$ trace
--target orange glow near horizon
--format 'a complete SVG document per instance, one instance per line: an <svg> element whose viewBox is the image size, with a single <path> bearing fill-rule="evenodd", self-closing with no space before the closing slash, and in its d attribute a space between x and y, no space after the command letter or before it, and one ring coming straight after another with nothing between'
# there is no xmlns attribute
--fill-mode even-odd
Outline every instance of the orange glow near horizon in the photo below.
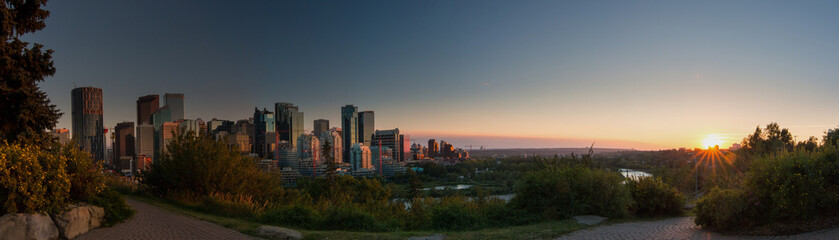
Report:
<svg viewBox="0 0 839 240"><path fill-rule="evenodd" d="M720 148L724 148L723 147L722 145L726 142L724 137L720 136L716 134L710 134L705 136L705 137L702 141L702 148L713 148L716 146L720 146Z"/></svg>

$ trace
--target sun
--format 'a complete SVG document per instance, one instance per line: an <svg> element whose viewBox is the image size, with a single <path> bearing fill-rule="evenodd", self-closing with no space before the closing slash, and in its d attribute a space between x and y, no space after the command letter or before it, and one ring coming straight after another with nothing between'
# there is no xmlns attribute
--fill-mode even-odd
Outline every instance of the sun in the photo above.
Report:
<svg viewBox="0 0 839 240"><path fill-rule="evenodd" d="M705 136L705 137L702 141L702 146L708 148L713 148L713 147L722 145L725 141L723 137L716 134L710 134Z"/></svg>

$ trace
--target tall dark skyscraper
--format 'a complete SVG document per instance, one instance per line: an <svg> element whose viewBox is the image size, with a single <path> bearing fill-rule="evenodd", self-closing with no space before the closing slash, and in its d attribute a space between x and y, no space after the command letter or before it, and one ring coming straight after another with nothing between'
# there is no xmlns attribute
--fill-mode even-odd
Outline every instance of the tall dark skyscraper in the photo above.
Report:
<svg viewBox="0 0 839 240"><path fill-rule="evenodd" d="M114 130L115 137L113 147L113 161L116 167L123 170L127 169L129 170L133 168L130 165L130 161L126 162L121 160L128 158L130 159L135 156L135 145L134 122L123 122L117 124Z"/></svg>
<svg viewBox="0 0 839 240"><path fill-rule="evenodd" d="M155 94L156 95L149 95L140 97L137 101L137 125L148 124L153 124L153 116L152 118L153 113L159 109L159 96Z"/></svg>
<svg viewBox="0 0 839 240"><path fill-rule="evenodd" d="M400 134L400 132L398 128L390 130L377 130L373 136L372 143L373 141L374 146L379 146L386 147L392 150L393 155L393 159L400 162L405 160L403 151L404 145L404 136Z"/></svg>
<svg viewBox="0 0 839 240"><path fill-rule="evenodd" d="M176 121L178 120L185 119L184 104L184 94L174 93L167 93L164 95L165 101L165 105L169 107L171 114L172 121Z"/></svg>
<svg viewBox="0 0 839 240"><path fill-rule="evenodd" d="M438 156L439 148L439 146L435 139L430 139L428 140L427 153L428 157L433 158Z"/></svg>
<svg viewBox="0 0 839 240"><path fill-rule="evenodd" d="M343 147L344 152L343 155L343 159L345 162L350 160L350 151L353 144L358 142L358 135L357 131L358 123L358 110L356 106L350 105L346 105L341 108L342 113L341 122L342 120L343 142L344 142Z"/></svg>
<svg viewBox="0 0 839 240"><path fill-rule="evenodd" d="M329 129L329 120L325 119L316 119L318 120L314 120L314 127L313 131L315 135L316 136L320 137L323 133L328 131Z"/></svg>
<svg viewBox="0 0 839 240"><path fill-rule="evenodd" d="M275 103L275 109L276 131L280 136L280 141L287 141L293 149L296 149L297 140L300 135L304 133L303 124L304 126L304 113L299 111L299 108L290 103L283 102Z"/></svg>
<svg viewBox="0 0 839 240"><path fill-rule="evenodd" d="M375 129L375 120L373 111L364 111L358 113L358 142L364 143L365 145L370 146Z"/></svg>
<svg viewBox="0 0 839 240"><path fill-rule="evenodd" d="M260 110L256 109L253 116L254 126L255 130L254 131L253 144L254 152L263 157L268 149L268 145L266 143L266 134L275 132L275 125L274 113L266 110Z"/></svg>
<svg viewBox="0 0 839 240"><path fill-rule="evenodd" d="M105 153L103 117L103 112L102 89L91 87L82 87L71 90L72 124L72 132L73 138L82 149L92 154L93 159L101 161L105 159Z"/></svg>

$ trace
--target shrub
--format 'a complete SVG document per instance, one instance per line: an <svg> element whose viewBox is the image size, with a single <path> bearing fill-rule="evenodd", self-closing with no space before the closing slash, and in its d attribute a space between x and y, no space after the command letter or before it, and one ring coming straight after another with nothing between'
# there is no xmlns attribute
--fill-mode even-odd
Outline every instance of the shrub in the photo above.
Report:
<svg viewBox="0 0 839 240"><path fill-rule="evenodd" d="M130 217L135 213L125 202L119 192L112 188L106 188L99 193L96 197L92 199L91 204L102 207L105 211L103 226L112 226L117 223L121 222Z"/></svg>
<svg viewBox="0 0 839 240"><path fill-rule="evenodd" d="M684 203L684 196L676 189L666 184L660 179L648 177L637 179L627 179L626 185L633 199L633 203L631 209L636 215L643 216L670 216L680 214Z"/></svg>
<svg viewBox="0 0 839 240"><path fill-rule="evenodd" d="M380 232L390 230L394 228L378 221L370 214L356 207L350 206L338 206L331 208L323 214L323 219L318 225L318 227L324 230L340 230L363 231Z"/></svg>
<svg viewBox="0 0 839 240"><path fill-rule="evenodd" d="M483 220L479 215L477 209L470 209L469 204L464 198L446 198L440 205L432 210L431 215L432 220L431 225L433 229L442 230L472 230L484 225Z"/></svg>
<svg viewBox="0 0 839 240"><path fill-rule="evenodd" d="M65 171L65 162L63 158L33 145L9 144L4 142L0 147L0 205L0 214L24 212L57 212L64 209L70 194L70 181Z"/></svg>
<svg viewBox="0 0 839 240"><path fill-rule="evenodd" d="M745 193L741 190L733 189L725 189L713 188L710 192L698 201L695 209L696 213L695 223L708 229L713 230L723 231L739 227L749 227L754 225L758 216L753 205L750 205Z"/></svg>
<svg viewBox="0 0 839 240"><path fill-rule="evenodd" d="M317 212L311 208L306 206L295 204L296 205L279 208L276 208L268 210L261 216L260 220L263 222L272 224L293 226L306 228L310 228L313 224L319 221Z"/></svg>
<svg viewBox="0 0 839 240"><path fill-rule="evenodd" d="M70 198L74 201L90 202L102 192L106 187L107 178L101 172L102 168L98 161L93 160L90 155L77 147L72 143L60 147L60 155L66 162L65 169L70 181Z"/></svg>
<svg viewBox="0 0 839 240"><path fill-rule="evenodd" d="M573 167L569 168L551 168L528 173L517 189L517 194L511 202L515 208L525 210L530 213L540 215L549 218L560 219L578 215L584 215L591 214L610 217L623 217L628 215L628 208L631 203L631 199L628 191L622 183L623 177L616 173L598 169L591 169L583 167Z"/></svg>

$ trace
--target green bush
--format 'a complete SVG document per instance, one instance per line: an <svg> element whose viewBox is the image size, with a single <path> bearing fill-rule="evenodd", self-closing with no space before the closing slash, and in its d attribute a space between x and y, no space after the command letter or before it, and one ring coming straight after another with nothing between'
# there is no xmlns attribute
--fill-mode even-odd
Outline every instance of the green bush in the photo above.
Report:
<svg viewBox="0 0 839 240"><path fill-rule="evenodd" d="M632 201L628 191L622 183L623 178L620 174L599 169L593 169L582 167L572 167L568 168L551 168L532 172L526 175L517 190L517 194L511 202L515 208L525 210L530 213L554 219L562 219L577 215L586 215L590 214L618 218L627 216L629 207Z"/></svg>
<svg viewBox="0 0 839 240"><path fill-rule="evenodd" d="M272 209L268 210L261 216L260 221L267 223L279 225L284 225L308 228L313 227L313 224L319 221L318 213L310 207L296 204L292 206Z"/></svg>
<svg viewBox="0 0 839 240"><path fill-rule="evenodd" d="M112 226L115 224L123 221L134 215L134 210L129 207L119 192L112 188L106 188L94 197L90 204L102 207L105 211L103 226Z"/></svg>
<svg viewBox="0 0 839 240"><path fill-rule="evenodd" d="M7 213L32 212L47 212L52 213L62 211L70 197L70 181L65 170L65 162L63 156L59 156L48 151L32 145L10 144L4 142L0 147L0 205L0 215Z"/></svg>
<svg viewBox="0 0 839 240"><path fill-rule="evenodd" d="M89 202L98 196L100 192L105 191L107 179L101 172L102 167L99 162L92 159L90 154L76 147L74 142L60 147L60 153L61 157L66 160L65 169L70 181L70 196L73 201Z"/></svg>
<svg viewBox="0 0 839 240"><path fill-rule="evenodd" d="M729 230L740 227L749 227L755 225L759 217L753 204L749 204L746 194L742 190L713 188L710 192L698 201L695 210L696 214L695 223L707 229L721 231Z"/></svg>
<svg viewBox="0 0 839 240"><path fill-rule="evenodd" d="M666 184L660 179L648 177L637 179L627 179L626 185L633 199L633 203L631 209L636 215L649 217L652 216L666 216L679 215L684 204L684 196L676 189Z"/></svg>
<svg viewBox="0 0 839 240"><path fill-rule="evenodd" d="M431 225L433 229L442 230L471 230L476 229L484 225L483 219L478 215L479 211L476 209L468 207L470 204L464 200L459 199L455 200L449 201L444 200L442 204L431 211Z"/></svg>
<svg viewBox="0 0 839 240"><path fill-rule="evenodd" d="M380 222L368 213L356 207L350 206L336 206L328 210L323 214L323 218L317 226L323 230L343 230L360 231L379 232L391 230L396 228Z"/></svg>

